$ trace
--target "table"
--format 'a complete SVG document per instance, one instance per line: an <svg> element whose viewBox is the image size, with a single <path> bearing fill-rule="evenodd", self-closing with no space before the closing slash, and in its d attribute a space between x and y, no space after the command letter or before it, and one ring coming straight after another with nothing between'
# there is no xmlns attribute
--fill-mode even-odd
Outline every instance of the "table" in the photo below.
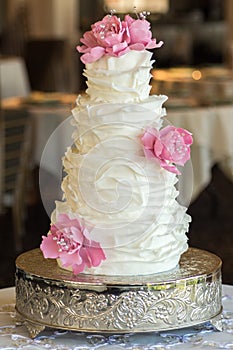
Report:
<svg viewBox="0 0 233 350"><path fill-rule="evenodd" d="M47 330L43 332L33 340L29 338L26 328L19 322L15 316L14 306L15 300L15 288L0 289L0 349L7 349L11 350L18 349L38 350L40 349L63 350L73 349L76 350L80 349L84 350L105 349L119 350L123 349L138 350L164 350L177 349L181 350L194 349L232 349L233 345L233 286L227 285L223 285L223 317L222 321L223 327L223 331L219 332L213 329L212 325L208 323L195 327L158 333L130 334L91 334L54 330Z"/></svg>
<svg viewBox="0 0 233 350"><path fill-rule="evenodd" d="M174 108L167 106L167 118L169 122L177 127L181 127L190 131L193 135L193 144L191 147L191 163L184 167L181 178L179 176L179 188L181 201L186 205L191 201L195 200L208 184L211 180L211 170L214 165L218 164L228 178L233 182L233 104L201 107Z"/></svg>
<svg viewBox="0 0 233 350"><path fill-rule="evenodd" d="M189 130L193 134L194 142L191 148L191 159L192 163L184 167L183 175L179 179L179 183L178 187L180 192L179 200L186 206L198 196L209 183L211 179L211 170L214 164L218 164L225 174L233 181L233 72L223 66L212 66L203 68L185 67L176 67L168 69L156 69L152 70L152 78L151 82L153 94L164 94L168 96L168 100L165 104L167 110L169 122L175 125Z"/></svg>
<svg viewBox="0 0 233 350"><path fill-rule="evenodd" d="M61 158L63 157L67 147L71 145L72 141L71 137L73 129L71 125L71 111L69 106L62 105L60 106L45 107L33 106L28 107L28 110L33 120L34 128L33 162L45 169L54 176L59 176L62 172Z"/></svg>
<svg viewBox="0 0 233 350"><path fill-rule="evenodd" d="M232 103L233 97L233 71L223 66L214 66L210 67L197 68L191 67L175 67L168 69L152 69L152 75L153 77L151 81L152 87L152 93L157 94L165 94L171 97L175 97L179 96L182 97L186 96L198 101L199 104L208 104L228 102Z"/></svg>

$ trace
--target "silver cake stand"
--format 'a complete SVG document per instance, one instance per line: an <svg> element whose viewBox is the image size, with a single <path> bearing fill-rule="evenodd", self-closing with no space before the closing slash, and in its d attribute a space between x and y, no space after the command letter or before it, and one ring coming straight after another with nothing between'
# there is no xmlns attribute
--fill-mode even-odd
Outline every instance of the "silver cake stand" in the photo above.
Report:
<svg viewBox="0 0 233 350"><path fill-rule="evenodd" d="M16 307L17 313L27 328L31 337L38 335L45 327L86 332L108 332L112 333L147 332L169 330L187 327L210 321L216 329L221 330L221 312L222 308L221 299L221 262L220 258L206 251L191 248L181 256L179 268L167 273L143 276L108 277L100 275L96 276L81 274L75 276L70 272L59 268L55 260L44 259L39 249L31 250L20 255L16 261Z"/></svg>

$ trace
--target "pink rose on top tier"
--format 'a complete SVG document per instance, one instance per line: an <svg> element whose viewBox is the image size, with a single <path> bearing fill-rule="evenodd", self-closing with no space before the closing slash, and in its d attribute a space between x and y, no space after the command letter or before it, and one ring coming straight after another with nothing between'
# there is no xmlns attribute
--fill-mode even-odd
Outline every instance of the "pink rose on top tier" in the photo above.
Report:
<svg viewBox="0 0 233 350"><path fill-rule="evenodd" d="M168 126L158 131L157 129L151 128L145 131L145 132L141 139L144 147L144 151L145 155L148 159L156 158L164 169L179 175L180 173L175 164L183 166L190 158L190 146L193 141L191 133L186 130L181 128L177 128L173 126Z"/></svg>
<svg viewBox="0 0 233 350"><path fill-rule="evenodd" d="M55 259L59 258L63 267L71 267L74 274L77 274L83 271L85 267L99 266L102 260L106 259L105 255L99 243L91 240L87 229L83 227L78 219L70 219L68 215L64 214L59 214L57 223L52 225L48 236L43 236L43 240L40 247L45 258L51 258Z"/></svg>
<svg viewBox="0 0 233 350"><path fill-rule="evenodd" d="M129 47L131 50L135 50L140 51L146 49L150 49L162 47L163 43L161 40L157 45L156 40L157 39L152 39L152 33L150 29L150 23L145 19L138 19L136 20L131 17L132 16L126 15L125 18L129 32L130 39L130 43Z"/></svg>
<svg viewBox="0 0 233 350"><path fill-rule="evenodd" d="M162 46L163 42L156 43L156 39L152 39L152 34L150 28L150 23L145 19L134 19L130 16L126 15L123 21L115 15L106 15L102 20L97 22L91 26L91 31L87 31L80 40L85 45L77 46L77 50L81 53L83 53L81 60L84 64L95 62L103 56L106 55L118 57L124 55L130 50L135 50L140 51L146 49L158 48Z"/></svg>

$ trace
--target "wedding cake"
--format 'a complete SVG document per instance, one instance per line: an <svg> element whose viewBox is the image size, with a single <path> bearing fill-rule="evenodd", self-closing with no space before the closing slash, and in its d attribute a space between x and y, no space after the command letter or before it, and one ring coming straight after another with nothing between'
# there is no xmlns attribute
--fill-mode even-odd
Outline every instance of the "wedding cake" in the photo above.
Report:
<svg viewBox="0 0 233 350"><path fill-rule="evenodd" d="M82 54L81 59L85 66L84 75L87 79L87 87L86 94L80 95L72 112L72 122L75 127L70 146L67 150L63 159L63 164L65 175L62 182L63 200L56 202L56 207L51 216L51 226L48 235L44 236L40 247L45 258L56 259L60 267L71 270L75 274L116 275L120 276L131 275L144 275L164 272L178 267L181 255L188 249L187 234L191 218L186 212L187 208L180 205L177 201L178 192L176 186L180 172L177 166L183 166L190 156L191 134L186 130L165 124L164 119L166 113L163 104L168 97L161 95L150 95L151 68L153 63L151 50L161 47L163 43L152 39L150 24L143 13L135 19L128 15L122 20L112 13L106 16L100 21L92 25L91 30L85 33L81 41L83 45L76 48Z"/></svg>

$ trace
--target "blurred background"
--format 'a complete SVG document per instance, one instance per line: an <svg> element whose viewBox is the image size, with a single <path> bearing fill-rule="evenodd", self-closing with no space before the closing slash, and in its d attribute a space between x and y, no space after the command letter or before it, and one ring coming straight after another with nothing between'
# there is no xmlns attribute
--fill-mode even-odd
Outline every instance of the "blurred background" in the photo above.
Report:
<svg viewBox="0 0 233 350"><path fill-rule="evenodd" d="M223 283L233 283L233 214L233 34L233 0L142 0L138 1L106 0L0 0L0 288L14 285L14 262L17 255L21 252L38 247L42 236L46 234L50 226L49 214L53 208L62 176L62 172L57 176L60 161L65 149L70 143L70 126L65 122L60 133L52 134L69 117L77 95L85 90L86 86L82 73L84 67L76 50L81 36L91 25L113 9L120 15L133 12L134 5L138 13L143 10L151 12L148 18L151 23L153 36L165 43L160 49L153 52L155 61L152 73L152 93L169 95L169 99L166 104L169 122L177 126L184 127L193 133L194 143L192 151L193 181L190 187L190 168L184 170L180 183L180 201L186 205L193 220L188 235L190 245L216 253L223 259ZM40 184L47 197L41 199ZM43 154L46 144L49 151Z"/></svg>

